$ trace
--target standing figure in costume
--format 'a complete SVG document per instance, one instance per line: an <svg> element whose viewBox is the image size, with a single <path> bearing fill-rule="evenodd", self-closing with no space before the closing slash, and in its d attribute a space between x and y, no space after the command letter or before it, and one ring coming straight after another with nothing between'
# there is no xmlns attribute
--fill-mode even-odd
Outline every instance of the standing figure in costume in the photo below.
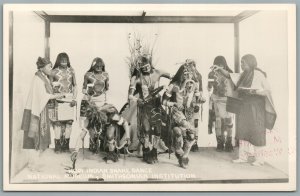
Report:
<svg viewBox="0 0 300 196"><path fill-rule="evenodd" d="M84 96L81 103L80 110L80 125L81 125L85 124L83 122L86 118L86 109L87 107L90 103L95 105L99 107L103 106L106 102L106 92L108 91L109 87L109 76L107 72L105 72L105 64L104 62L101 58L97 57L93 59L90 69L88 70L84 76L84 79L82 92ZM99 133L94 137L90 137L89 149L93 152L96 152L97 150L96 138Z"/></svg>
<svg viewBox="0 0 300 196"><path fill-rule="evenodd" d="M91 142L100 142L104 140L104 149L107 153L107 156L105 158L106 162L109 163L118 161L118 156L117 151L126 145L129 145L130 139L129 126L127 122L124 118L119 115L118 110L114 106L110 104L106 104L102 106L98 106L92 102L88 102L85 108L85 118L81 122L82 131L76 142L75 151L72 153L71 158L74 161L77 157L80 146L84 139L87 133L89 133L90 137L96 139ZM100 148L100 143L96 146Z"/></svg>
<svg viewBox="0 0 300 196"><path fill-rule="evenodd" d="M230 73L233 71L228 67L226 60L223 56L217 56L214 60L212 70L208 76L208 91L213 91L210 96L209 111L209 124L208 126L210 135L212 132L212 127L215 120L215 130L217 142L217 151L224 151L229 152L233 151L232 140L233 115L233 114L226 111L227 96L230 96L230 89L231 81L227 78L213 69L220 67ZM225 132L228 133L225 138Z"/></svg>
<svg viewBox="0 0 300 196"><path fill-rule="evenodd" d="M236 137L239 141L239 158L232 161L235 163L241 163L248 162L248 155L254 156L256 160L251 164L256 166L263 165L264 163L263 151L266 144L266 129L272 130L273 128L277 117L271 94L270 86L266 78L266 73L257 67L257 62L255 56L251 54L247 54L242 57L241 62L241 67L243 71L241 74L231 74L224 69L220 68L217 70L225 76L231 79L235 86L235 89L238 93L238 98L242 101L239 105L239 109L235 111L237 120ZM247 149L253 145L254 147L254 154Z"/></svg>
<svg viewBox="0 0 300 196"><path fill-rule="evenodd" d="M189 162L188 155L192 147L196 141L196 137L198 133L198 125L200 104L205 101L202 97L199 91L199 85L198 81L193 78L195 74L193 69L190 64L184 63L178 70L167 89L163 97L163 104L169 108L173 121L172 125L173 129L173 143L175 150L175 154L178 160L181 167L186 168Z"/></svg>
<svg viewBox="0 0 300 196"><path fill-rule="evenodd" d="M24 138L23 149L33 149L32 156L29 160L29 168L36 170L38 164L36 163L38 155L37 152L42 151L49 147L51 143L50 130L50 122L48 109L48 105L49 100L54 99L58 99L63 98L63 94L53 94L53 90L50 82L48 78L51 74L52 63L47 59L39 57L36 64L38 70L35 74L33 79L24 111L21 128L24 132Z"/></svg>
<svg viewBox="0 0 300 196"><path fill-rule="evenodd" d="M197 108L196 106L194 112L193 110L190 106L190 110L194 113L188 118L187 119L193 124L196 131L195 134L195 142L191 149L192 152L198 151L198 142L197 144L198 138L198 130L199 121L200 117L202 122L202 119L203 106L202 104L206 102L205 97L204 99L203 95L202 76L196 68L196 64L194 60L190 59L187 59L185 63L187 67L191 70L192 76L192 78L196 85L198 84L198 90L195 86L197 92L195 94L196 97L200 99L198 100L198 104Z"/></svg>
<svg viewBox="0 0 300 196"><path fill-rule="evenodd" d="M52 114L52 119L55 136L55 152L64 151L69 151L69 147L70 137L72 130L72 125L74 118L74 111L76 104L77 88L74 69L71 67L69 58L66 53L60 53L57 57L56 61L51 74L50 79L57 93L65 93L65 99L61 100L57 100L52 102L52 107L56 109L53 115Z"/></svg>
<svg viewBox="0 0 300 196"><path fill-rule="evenodd" d="M138 147L138 152L139 156L143 156L144 161L150 164L157 162L157 149L158 145L163 146L167 149L163 143L161 139L162 117L161 97L156 91L158 87L158 83L161 77L171 78L170 74L164 72L153 68L151 62L151 58L146 55L140 55L136 62L137 66L133 74L130 82L129 93L129 97L128 97L130 101L136 101L138 109L137 115L138 121L138 135L140 143ZM135 94L139 94L136 98Z"/></svg>

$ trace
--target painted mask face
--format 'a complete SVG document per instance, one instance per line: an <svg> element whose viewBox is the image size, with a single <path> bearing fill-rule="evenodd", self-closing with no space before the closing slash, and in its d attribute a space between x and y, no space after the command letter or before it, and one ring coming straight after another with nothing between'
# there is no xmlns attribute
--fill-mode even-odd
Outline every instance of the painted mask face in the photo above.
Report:
<svg viewBox="0 0 300 196"><path fill-rule="evenodd" d="M68 62L67 58L62 58L60 61L60 63L61 67L66 68L67 68Z"/></svg>
<svg viewBox="0 0 300 196"><path fill-rule="evenodd" d="M194 70L196 65L194 61L190 60L187 60L186 64L189 69Z"/></svg>
<svg viewBox="0 0 300 196"><path fill-rule="evenodd" d="M146 57L143 57L139 58L138 62L138 66L142 73L150 73L151 69L151 66L149 61Z"/></svg>
<svg viewBox="0 0 300 196"><path fill-rule="evenodd" d="M101 62L98 62L94 64L93 68L95 72L101 72L102 71L104 66Z"/></svg>
<svg viewBox="0 0 300 196"><path fill-rule="evenodd" d="M187 92L191 92L193 89L193 83L194 82L190 81L188 82L187 82L185 87L187 91Z"/></svg>
<svg viewBox="0 0 300 196"><path fill-rule="evenodd" d="M183 76L182 76L184 81L192 78L192 73L187 70L185 70L183 74Z"/></svg>
<svg viewBox="0 0 300 196"><path fill-rule="evenodd" d="M151 67L149 63L143 64L142 62L140 65L140 70L144 73L149 73L151 71Z"/></svg>

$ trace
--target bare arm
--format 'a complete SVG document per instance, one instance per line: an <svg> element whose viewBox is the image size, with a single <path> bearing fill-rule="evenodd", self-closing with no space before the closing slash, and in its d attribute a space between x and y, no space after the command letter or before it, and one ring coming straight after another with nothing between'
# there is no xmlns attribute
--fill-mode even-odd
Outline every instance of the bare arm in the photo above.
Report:
<svg viewBox="0 0 300 196"><path fill-rule="evenodd" d="M125 120L124 119L123 127L125 131L125 133L126 139L130 139L130 131L128 122Z"/></svg>
<svg viewBox="0 0 300 196"><path fill-rule="evenodd" d="M125 138L128 139L130 138L130 131L128 122L122 117L118 114L114 114L112 118L113 121L117 122L117 124L123 127L125 131Z"/></svg>
<svg viewBox="0 0 300 196"><path fill-rule="evenodd" d="M162 78L172 79L173 76L169 73L162 70L154 69L154 72L159 75L159 78L164 77Z"/></svg>
<svg viewBox="0 0 300 196"><path fill-rule="evenodd" d="M173 76L169 73L162 71L160 71L160 77L163 77L168 79L172 79Z"/></svg>
<svg viewBox="0 0 300 196"><path fill-rule="evenodd" d="M257 75L257 78L258 76L260 82L259 83L260 88L257 89L259 90L255 90L251 93L263 96L266 96L271 93L271 89L270 85L267 80L265 76L260 73L260 74Z"/></svg>
<svg viewBox="0 0 300 196"><path fill-rule="evenodd" d="M223 75L227 78L230 78L230 73L224 69L218 66L217 65L215 69L214 67L214 71L215 71Z"/></svg>
<svg viewBox="0 0 300 196"><path fill-rule="evenodd" d="M52 84L55 80L56 70L51 70L51 72L49 76L49 80L51 83Z"/></svg>
<svg viewBox="0 0 300 196"><path fill-rule="evenodd" d="M133 76L130 81L129 91L128 95L128 99L133 101L136 100L138 99L135 97L134 98L134 93L136 89L137 81L137 80L136 76Z"/></svg>
<svg viewBox="0 0 300 196"><path fill-rule="evenodd" d="M84 79L82 93L85 94L87 93L87 88L88 78L87 74L84 75Z"/></svg>
<svg viewBox="0 0 300 196"><path fill-rule="evenodd" d="M73 90L73 99L76 99L78 91L77 90L77 86L75 74L74 70L72 70L72 76Z"/></svg>
<svg viewBox="0 0 300 196"><path fill-rule="evenodd" d="M173 88L173 84L170 84L166 90L163 96L163 102L162 100L163 105L168 106L172 106L176 103L170 101L171 95L172 97Z"/></svg>
<svg viewBox="0 0 300 196"><path fill-rule="evenodd" d="M214 84L215 80L214 76L214 72L212 70L208 75L208 86L207 87L208 91L212 91L211 90Z"/></svg>
<svg viewBox="0 0 300 196"><path fill-rule="evenodd" d="M80 126L82 130L80 134L77 139L75 146L75 152L78 152L81 146L82 142L83 141L85 137L88 132L88 131L85 126L86 122L85 123L86 119L79 119L79 126Z"/></svg>
<svg viewBox="0 0 300 196"><path fill-rule="evenodd" d="M107 91L109 88L109 75L107 73L107 77L105 81L105 87Z"/></svg>
<svg viewBox="0 0 300 196"><path fill-rule="evenodd" d="M50 94L50 99L60 99L65 97L66 96L61 93L57 94Z"/></svg>

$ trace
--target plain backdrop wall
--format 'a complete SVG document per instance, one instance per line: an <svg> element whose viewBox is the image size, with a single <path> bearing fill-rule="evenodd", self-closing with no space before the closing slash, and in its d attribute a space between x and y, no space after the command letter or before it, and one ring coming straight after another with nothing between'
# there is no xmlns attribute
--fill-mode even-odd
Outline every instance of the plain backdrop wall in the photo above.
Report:
<svg viewBox="0 0 300 196"><path fill-rule="evenodd" d="M188 58L192 58L196 61L198 69L203 77L203 84L204 96L208 99L207 84L207 80L209 69L217 55L224 55L226 58L230 67L233 68L234 50L233 24L119 24L89 23L53 23L51 25L50 52L51 60L54 63L59 52L65 52L69 55L71 64L75 70L78 84L78 91L81 92L85 72L89 69L92 61L97 56L102 58L106 65L106 69L110 77L110 89L107 95L108 102L113 104L119 109L126 103L129 84L129 69L126 63L126 58L129 54L128 33L140 35L144 42L152 44L156 38L156 43L153 56L155 64L155 68L164 70L174 75L181 64ZM200 122L199 129L199 146L216 146L215 135L208 135L207 125L208 117L208 102L203 105L203 122ZM73 146L80 131L77 123L75 122L73 128L70 145ZM169 80L163 79L160 84L168 84ZM83 95L79 92L78 97L78 104ZM85 142L86 146L89 143Z"/></svg>
<svg viewBox="0 0 300 196"><path fill-rule="evenodd" d="M290 151L288 148L288 133L289 129L288 124L288 94L289 90L288 83L288 52L287 37L288 39L287 30L287 13L284 11L261 11L245 20L240 23L240 51L241 57L246 54L250 53L255 55L258 62L258 66L267 73L267 78L271 86L275 106L277 113L277 120L273 130L267 132L267 146L264 154L267 160L273 165L281 169L287 173L288 171L288 155L295 152Z"/></svg>
<svg viewBox="0 0 300 196"><path fill-rule="evenodd" d="M27 155L27 150L22 150L23 140L23 131L20 131L23 112L27 98L31 82L35 72L37 71L36 65L36 61L39 56L44 57L44 41L45 27L44 22L42 19L32 12L14 12L13 15L14 20L13 27L13 58L14 64L13 75L14 79L13 84L13 116L12 139L13 143L12 148L12 163L11 167L12 176L25 166L28 160Z"/></svg>

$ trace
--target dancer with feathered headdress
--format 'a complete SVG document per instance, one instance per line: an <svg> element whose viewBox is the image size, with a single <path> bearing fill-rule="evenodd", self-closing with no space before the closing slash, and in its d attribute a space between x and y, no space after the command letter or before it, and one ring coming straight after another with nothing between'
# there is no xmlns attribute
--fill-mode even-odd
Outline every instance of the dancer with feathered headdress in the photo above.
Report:
<svg viewBox="0 0 300 196"><path fill-rule="evenodd" d="M194 148L195 152L198 148L197 144L198 134L198 126L200 105L206 101L202 96L202 78L200 74L196 69L195 62L191 60L187 60L183 65L181 65L177 72L170 83L163 97L163 104L169 108L173 120L172 127L172 135L173 143L175 150L175 154L178 160L181 167L186 168L188 165L189 160L188 155L191 149Z"/></svg>
<svg viewBox="0 0 300 196"><path fill-rule="evenodd" d="M130 57L127 58L130 69L130 82L128 100L129 98L129 107L125 108L122 114L131 123L132 143L137 145L130 148L134 150L137 148L139 156L143 157L144 161L150 164L157 162L157 148L160 147L165 151L169 149L164 144L161 139L162 117L163 109L161 106L161 99L158 93L163 89L159 85L160 77L171 78L170 74L154 68L153 65L153 51L154 45L151 47L143 42L143 40L136 36L132 37L130 35L129 40Z"/></svg>

